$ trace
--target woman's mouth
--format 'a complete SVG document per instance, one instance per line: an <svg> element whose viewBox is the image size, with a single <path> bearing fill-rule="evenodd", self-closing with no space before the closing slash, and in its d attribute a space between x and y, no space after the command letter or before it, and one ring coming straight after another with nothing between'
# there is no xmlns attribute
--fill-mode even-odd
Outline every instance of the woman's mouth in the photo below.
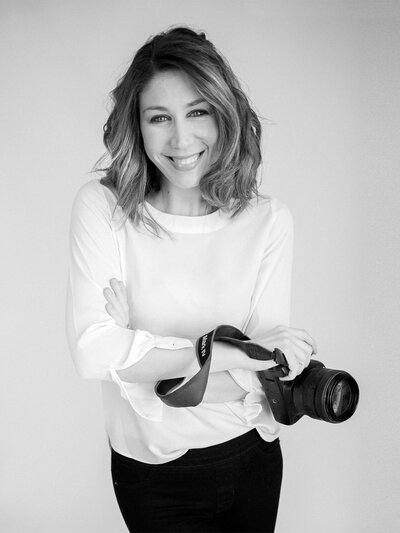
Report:
<svg viewBox="0 0 400 533"><path fill-rule="evenodd" d="M172 157L173 156L166 156L172 163L175 168L179 170L190 170L194 168L197 164L202 155L203 155L204 151L195 154L187 157L176 156Z"/></svg>

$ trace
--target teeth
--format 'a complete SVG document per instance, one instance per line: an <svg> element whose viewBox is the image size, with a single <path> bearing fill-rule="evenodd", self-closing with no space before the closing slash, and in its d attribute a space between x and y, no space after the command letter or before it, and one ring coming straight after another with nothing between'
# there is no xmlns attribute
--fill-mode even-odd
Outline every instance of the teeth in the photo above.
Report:
<svg viewBox="0 0 400 533"><path fill-rule="evenodd" d="M177 166L182 166L182 167L190 165L197 161L198 157L199 159L200 154L197 154L195 155L185 159L181 159L173 158L172 159Z"/></svg>

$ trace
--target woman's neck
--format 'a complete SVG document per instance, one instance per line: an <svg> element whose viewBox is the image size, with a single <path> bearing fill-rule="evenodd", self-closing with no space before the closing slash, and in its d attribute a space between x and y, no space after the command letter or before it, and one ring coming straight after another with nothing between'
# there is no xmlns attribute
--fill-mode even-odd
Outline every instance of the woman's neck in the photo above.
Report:
<svg viewBox="0 0 400 533"><path fill-rule="evenodd" d="M202 198L199 190L187 189L169 190L171 189L162 188L162 189L147 196L146 199L152 206L161 211L172 215L189 216L203 216L212 212L216 209L211 207Z"/></svg>

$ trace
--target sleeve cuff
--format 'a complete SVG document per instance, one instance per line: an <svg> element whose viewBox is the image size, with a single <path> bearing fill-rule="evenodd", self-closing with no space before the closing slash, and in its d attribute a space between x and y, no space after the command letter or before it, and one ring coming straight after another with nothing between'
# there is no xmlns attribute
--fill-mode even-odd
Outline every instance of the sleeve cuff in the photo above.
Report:
<svg viewBox="0 0 400 533"><path fill-rule="evenodd" d="M244 399L240 401L240 408L238 409L234 408L234 412L249 426L256 426L255 422L261 413L262 411L262 402L265 398L265 395L255 372L249 370L239 369L231 369L229 372L234 381L243 389L248 392L247 393Z"/></svg>
<svg viewBox="0 0 400 533"><path fill-rule="evenodd" d="M189 347L193 347L193 343L188 339L173 337L165 337L157 335L153 335L146 331L137 329L133 331L134 337L128 356L126 359L124 364L115 370L122 370L127 368L140 361L147 353L147 352L153 348L158 348L172 350L180 349Z"/></svg>
<svg viewBox="0 0 400 533"><path fill-rule="evenodd" d="M150 334L149 332L141 330L135 330L133 343L128 357L123 366L117 369L111 369L111 376L112 380L119 388L121 396L128 402L137 414L146 419L157 422L162 420L163 407L163 403L155 394L153 382L133 383L122 381L116 370L122 370L138 362L153 348L158 348L170 350L174 350L189 347L193 347L193 343L188 339L173 337L164 337Z"/></svg>
<svg viewBox="0 0 400 533"><path fill-rule="evenodd" d="M163 402L154 394L154 383L150 382L140 383L130 383L121 380L116 370L112 369L111 374L112 380L116 383L120 391L121 397L128 401L135 412L141 417L151 421L158 422L162 420L163 406Z"/></svg>

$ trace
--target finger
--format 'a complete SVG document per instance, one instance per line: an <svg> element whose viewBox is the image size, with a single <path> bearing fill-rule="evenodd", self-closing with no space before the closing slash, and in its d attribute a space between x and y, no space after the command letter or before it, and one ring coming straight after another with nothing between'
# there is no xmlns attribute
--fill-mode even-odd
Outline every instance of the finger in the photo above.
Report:
<svg viewBox="0 0 400 533"><path fill-rule="evenodd" d="M304 342L305 342L310 345L312 349L312 353L316 354L317 352L317 347L315 339L305 330L296 328L290 328L297 337L298 338Z"/></svg>
<svg viewBox="0 0 400 533"><path fill-rule="evenodd" d="M117 289L117 293L113 290L107 287L102 291L107 301L113 304L115 308L121 311L126 313L128 309L128 305L127 300L123 293L120 289Z"/></svg>
<svg viewBox="0 0 400 533"><path fill-rule="evenodd" d="M249 363L252 371L265 371L277 366L277 364L272 360L264 360L250 359Z"/></svg>
<svg viewBox="0 0 400 533"><path fill-rule="evenodd" d="M114 304L112 305L116 305L118 300L115 294L111 289L107 287L103 290L103 294L106 299L108 302Z"/></svg>
<svg viewBox="0 0 400 533"><path fill-rule="evenodd" d="M311 352L311 347L307 344L299 340L297 344L298 345L294 344L293 349L285 355L288 363L288 367L289 371L288 375L280 379L289 381L292 380L301 373L304 369L309 364Z"/></svg>
<svg viewBox="0 0 400 533"><path fill-rule="evenodd" d="M106 310L119 326L129 328L129 307L126 288L122 281L112 278L110 281L111 288L107 287L102 291L109 305L106 306Z"/></svg>
<svg viewBox="0 0 400 533"><path fill-rule="evenodd" d="M114 292L110 289L106 287L103 291L103 294L108 303L112 306L113 312L113 317L116 315L122 318L127 314L127 305L120 301L120 298L116 296Z"/></svg>
<svg viewBox="0 0 400 533"><path fill-rule="evenodd" d="M124 307L128 309L129 308L128 299L128 293L126 287L122 281L120 281L118 282L119 288L119 293L121 301L124 305Z"/></svg>
<svg viewBox="0 0 400 533"><path fill-rule="evenodd" d="M294 343L294 352L293 350L294 355L297 359L297 361L305 367L309 365L313 352L313 348L309 344L305 342L297 339Z"/></svg>
<svg viewBox="0 0 400 533"><path fill-rule="evenodd" d="M314 339L313 344L308 343L310 342L305 341L310 346L312 350L311 355L313 355L317 354L318 348L317 350L317 346L315 341Z"/></svg>
<svg viewBox="0 0 400 533"><path fill-rule="evenodd" d="M297 375L297 374L291 371L290 371L288 375L284 377L282 377L278 378L282 381L291 381L295 379Z"/></svg>
<svg viewBox="0 0 400 533"><path fill-rule="evenodd" d="M115 308L111 303L107 303L105 306L105 308L108 314L116 321L117 321L119 317L119 313L117 312Z"/></svg>
<svg viewBox="0 0 400 533"><path fill-rule="evenodd" d="M127 290L125 284L121 281L119 281L119 286L122 294L127 298Z"/></svg>
<svg viewBox="0 0 400 533"><path fill-rule="evenodd" d="M126 288L123 282L116 279L116 278L112 278L114 279L110 280L110 284L112 288L120 306L122 311L127 312L129 308L128 301L128 296Z"/></svg>
<svg viewBox="0 0 400 533"><path fill-rule="evenodd" d="M116 312L120 312L121 310L121 304L118 297L115 294L111 289L107 287L103 290L103 294L105 298L110 305L109 309L110 308L113 308L114 313Z"/></svg>
<svg viewBox="0 0 400 533"><path fill-rule="evenodd" d="M318 353L317 352L317 345L315 339L305 331L304 332L304 336L302 340L310 346L312 350L310 355Z"/></svg>
<svg viewBox="0 0 400 533"><path fill-rule="evenodd" d="M304 370L304 366L300 363L296 363L291 366L289 366L289 372L287 376L280 378L280 380L285 381L290 381L294 379Z"/></svg>
<svg viewBox="0 0 400 533"><path fill-rule="evenodd" d="M110 285L117 297L123 297L126 295L126 291L125 286L122 281L121 281L116 278L112 278L110 281Z"/></svg>
<svg viewBox="0 0 400 533"><path fill-rule="evenodd" d="M105 309L112 319L113 318L116 324L122 327L130 328L129 322L129 318L127 318L126 313L122 312L110 303L105 304Z"/></svg>

